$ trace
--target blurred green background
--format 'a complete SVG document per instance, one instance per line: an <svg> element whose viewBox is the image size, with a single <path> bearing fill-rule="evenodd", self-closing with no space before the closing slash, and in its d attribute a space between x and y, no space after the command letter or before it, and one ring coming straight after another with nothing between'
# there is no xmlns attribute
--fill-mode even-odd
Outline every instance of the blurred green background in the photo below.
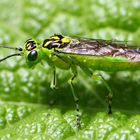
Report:
<svg viewBox="0 0 140 140"><path fill-rule="evenodd" d="M75 118L75 108L73 99L70 88L67 82L71 75L70 71L57 70L58 80L57 78L58 89L53 90L49 87L52 79L52 69L48 67L47 63L45 62L36 66L35 69L27 69L24 58L14 57L0 63L0 138L3 139L40 139L96 139L128 139L140 139L140 117L139 113L140 103L140 71L132 72L129 71L125 72L109 73L101 72L107 81L112 89L114 94L113 101L113 109L114 113L111 117L107 115L107 111L106 96L108 92L101 80L93 80L85 75L80 69L79 71L79 76L76 80L74 86L77 94L80 100L80 109L82 113L81 119L82 125L82 129L76 133ZM23 47L25 41L29 38L34 38L40 43L46 38L56 33L60 33L65 35L90 38L113 39L128 41L132 41L140 44L140 0L114 0L58 0L26 0L22 1L16 0L0 0L0 44L18 47ZM13 53L13 51L0 48L0 58Z"/></svg>

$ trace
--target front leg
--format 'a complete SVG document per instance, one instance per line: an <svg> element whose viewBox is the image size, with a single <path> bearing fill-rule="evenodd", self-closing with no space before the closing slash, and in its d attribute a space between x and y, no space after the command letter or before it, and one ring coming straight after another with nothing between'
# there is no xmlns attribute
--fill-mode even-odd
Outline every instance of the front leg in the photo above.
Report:
<svg viewBox="0 0 140 140"><path fill-rule="evenodd" d="M57 68L53 67L53 77L51 82L51 86L49 86L53 89L56 89L56 69Z"/></svg>

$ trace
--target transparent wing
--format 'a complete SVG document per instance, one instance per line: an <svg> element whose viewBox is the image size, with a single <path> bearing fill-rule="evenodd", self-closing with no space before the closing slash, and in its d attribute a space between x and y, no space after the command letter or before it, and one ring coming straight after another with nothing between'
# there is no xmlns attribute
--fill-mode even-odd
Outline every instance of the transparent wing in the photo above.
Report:
<svg viewBox="0 0 140 140"><path fill-rule="evenodd" d="M70 54L85 55L102 56L111 56L115 57L118 56L125 57L131 59L135 59L136 57L140 57L140 52L138 48L138 46L128 44L122 41L120 41L114 40L116 41L111 40L93 39L85 39L81 38L79 39L72 39L71 38L72 42L63 46L59 52L64 53Z"/></svg>

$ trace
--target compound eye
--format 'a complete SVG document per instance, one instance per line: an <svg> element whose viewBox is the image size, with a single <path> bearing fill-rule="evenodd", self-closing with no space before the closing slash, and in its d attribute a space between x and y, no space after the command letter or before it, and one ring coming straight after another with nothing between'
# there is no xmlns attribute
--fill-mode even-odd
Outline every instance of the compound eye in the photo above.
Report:
<svg viewBox="0 0 140 140"><path fill-rule="evenodd" d="M25 46L26 50L30 51L36 48L36 42L31 39L30 39L26 41Z"/></svg>
<svg viewBox="0 0 140 140"><path fill-rule="evenodd" d="M31 51L28 55L28 60L31 61L35 61L37 58L38 54L36 50Z"/></svg>

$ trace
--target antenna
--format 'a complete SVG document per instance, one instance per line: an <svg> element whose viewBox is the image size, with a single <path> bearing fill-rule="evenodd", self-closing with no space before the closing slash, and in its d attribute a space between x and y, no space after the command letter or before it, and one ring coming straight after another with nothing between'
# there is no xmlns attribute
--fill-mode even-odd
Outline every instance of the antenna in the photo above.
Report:
<svg viewBox="0 0 140 140"><path fill-rule="evenodd" d="M16 56L21 56L21 54L19 53L15 53L17 54L12 54L1 59L0 58L0 62L1 62L11 57Z"/></svg>
<svg viewBox="0 0 140 140"><path fill-rule="evenodd" d="M21 56L22 53L14 53L16 54L12 54L5 57L1 59L0 58L0 62L1 62L11 57L16 56ZM20 52L24 50L21 48L14 47L8 46L2 46L0 45L1 48L5 48L15 50L21 51Z"/></svg>
<svg viewBox="0 0 140 140"><path fill-rule="evenodd" d="M16 48L9 46L0 46L2 48L6 48L14 50L22 51L24 49L20 48L17 48L16 46Z"/></svg>

